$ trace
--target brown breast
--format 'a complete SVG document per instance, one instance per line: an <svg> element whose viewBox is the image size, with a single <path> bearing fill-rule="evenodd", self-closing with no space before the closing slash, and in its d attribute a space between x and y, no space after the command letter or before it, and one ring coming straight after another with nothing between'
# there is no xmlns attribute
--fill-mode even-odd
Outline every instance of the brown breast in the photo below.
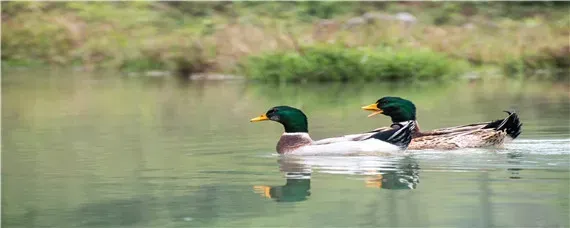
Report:
<svg viewBox="0 0 570 228"><path fill-rule="evenodd" d="M285 133L287 134L283 134L277 144L276 148L278 153L281 154L288 153L293 151L303 146L309 145L312 144L312 139L307 135L309 134L300 134L302 133L297 134L293 133L294 134L289 134Z"/></svg>

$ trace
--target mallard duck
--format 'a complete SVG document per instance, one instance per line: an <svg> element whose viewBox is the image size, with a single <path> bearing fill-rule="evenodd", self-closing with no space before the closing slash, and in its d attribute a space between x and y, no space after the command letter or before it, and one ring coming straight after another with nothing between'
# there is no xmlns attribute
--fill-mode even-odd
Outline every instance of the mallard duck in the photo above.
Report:
<svg viewBox="0 0 570 228"><path fill-rule="evenodd" d="M505 111L510 115L503 119L488 122L471 124L467 125L453 127L443 128L425 132L421 132L417 121L412 140L407 149L419 150L422 149L446 149L471 148L493 146L500 146L506 141L516 138L521 132L521 128L522 124L515 112L511 112ZM366 110L375 111L368 117L389 111L384 108L385 103L398 104L402 105L412 103L409 101L399 97L385 97L380 99L374 104L363 107ZM398 115L392 114L390 116L404 116L413 114L415 120L415 107L407 109L401 109L403 112ZM378 129L374 131L377 131L382 129Z"/></svg>
<svg viewBox="0 0 570 228"><path fill-rule="evenodd" d="M358 140L344 140L345 137L339 137L317 141L313 141L308 133L308 123L306 115L300 110L289 106L278 106L270 109L264 114L250 120L252 122L271 120L282 124L285 131L280 138L277 144L276 150L280 154L309 155L347 155L374 152L393 152L402 150L406 148L411 140L412 132L415 127L415 122L411 119L393 123L390 127L383 131L379 131L364 135L361 134L357 135ZM355 136L344 136L351 139ZM343 140L338 140L339 138L343 138ZM398 107L393 108L398 109Z"/></svg>

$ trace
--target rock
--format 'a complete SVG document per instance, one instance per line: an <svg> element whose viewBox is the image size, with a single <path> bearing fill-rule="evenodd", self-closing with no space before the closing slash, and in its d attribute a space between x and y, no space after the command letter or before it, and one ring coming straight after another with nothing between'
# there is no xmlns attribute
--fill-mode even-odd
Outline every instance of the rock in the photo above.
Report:
<svg viewBox="0 0 570 228"><path fill-rule="evenodd" d="M321 27L326 27L337 26L337 22L333 20L325 19L321 20L319 20L315 25L315 26L320 28Z"/></svg>
<svg viewBox="0 0 570 228"><path fill-rule="evenodd" d="M235 75L217 74L213 74L210 73L206 74L193 74L189 77L191 81L192 80L229 80L244 79L242 78L244 77Z"/></svg>
<svg viewBox="0 0 570 228"><path fill-rule="evenodd" d="M467 23L462 26L462 27L467 30L472 30L476 29L476 25L475 25L472 23Z"/></svg>
<svg viewBox="0 0 570 228"><path fill-rule="evenodd" d="M392 15L384 13L376 12L367 12L360 17L352 18L345 23L345 28L351 28L364 23L365 22L369 23L373 23L379 21L389 22L394 21L400 22L408 26L417 23L417 18L413 15L407 12L402 12Z"/></svg>
<svg viewBox="0 0 570 228"><path fill-rule="evenodd" d="M350 29L363 25L367 23L367 21L365 18L361 17L353 17L346 21L343 26L343 29Z"/></svg>
<svg viewBox="0 0 570 228"><path fill-rule="evenodd" d="M319 20L318 22L313 25L313 39L320 41L329 41L333 40L334 34L338 31L340 27L339 23L333 20Z"/></svg>
<svg viewBox="0 0 570 228"><path fill-rule="evenodd" d="M467 73L463 75L462 74L462 78L463 78L470 81L480 80L481 79L481 75L475 72L470 72L468 73Z"/></svg>
<svg viewBox="0 0 570 228"><path fill-rule="evenodd" d="M324 33L329 33L329 32L338 30L339 25L340 24L333 20L320 20L312 26L315 33L319 34Z"/></svg>
<svg viewBox="0 0 570 228"><path fill-rule="evenodd" d="M377 21L392 21L396 19L394 16L388 14L375 12L368 12L362 15L362 17L369 23L373 23Z"/></svg>
<svg viewBox="0 0 570 228"><path fill-rule="evenodd" d="M127 75L129 77L137 77L140 75L138 73L134 72L128 72Z"/></svg>
<svg viewBox="0 0 570 228"><path fill-rule="evenodd" d="M146 74L144 75L151 77L159 77L166 76L170 75L170 72L166 71L148 71L144 73Z"/></svg>
<svg viewBox="0 0 570 228"><path fill-rule="evenodd" d="M406 12L400 12L395 15L396 20L403 22L407 24L415 24L417 22L417 18L411 14Z"/></svg>

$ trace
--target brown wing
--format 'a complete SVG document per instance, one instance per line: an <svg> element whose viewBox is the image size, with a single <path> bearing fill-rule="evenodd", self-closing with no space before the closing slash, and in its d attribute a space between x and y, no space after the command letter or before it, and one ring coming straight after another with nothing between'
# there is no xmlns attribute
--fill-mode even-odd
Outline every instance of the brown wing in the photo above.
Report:
<svg viewBox="0 0 570 228"><path fill-rule="evenodd" d="M476 130L481 129L489 124L491 122L485 122L481 123L478 123L466 125L450 127L445 128L441 128L429 131L423 132L419 131L415 132L414 137L415 138L427 136L435 136L451 134L451 135L459 133L463 133L468 131L472 131Z"/></svg>
<svg viewBox="0 0 570 228"><path fill-rule="evenodd" d="M468 128L459 128L458 130L445 133L430 135L426 135L414 138L407 148L409 149L445 149L470 148L502 145L504 141L506 134L504 131L497 131L493 129L484 129L480 128L474 128L471 130Z"/></svg>

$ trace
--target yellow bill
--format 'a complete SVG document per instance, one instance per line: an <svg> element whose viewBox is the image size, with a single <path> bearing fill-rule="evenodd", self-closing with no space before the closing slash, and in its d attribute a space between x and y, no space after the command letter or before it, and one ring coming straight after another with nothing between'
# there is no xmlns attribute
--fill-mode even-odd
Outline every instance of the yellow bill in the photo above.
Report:
<svg viewBox="0 0 570 228"><path fill-rule="evenodd" d="M250 122L256 122L268 120L270 119L264 114L260 115L262 116L256 117L251 119Z"/></svg>
<svg viewBox="0 0 570 228"><path fill-rule="evenodd" d="M261 186L255 186L253 187L254 191L255 192L259 194L263 197L267 198L271 198L270 189L272 188L269 186L259 185Z"/></svg>
<svg viewBox="0 0 570 228"><path fill-rule="evenodd" d="M373 104L367 105L368 106L363 106L362 109L370 111L373 111L373 113L367 116L370 117L383 113L383 110L382 110L378 108L376 103Z"/></svg>
<svg viewBox="0 0 570 228"><path fill-rule="evenodd" d="M366 187L379 188L381 188L383 183L382 181L383 177L381 174L378 174L376 178L367 180L364 182L366 183Z"/></svg>

